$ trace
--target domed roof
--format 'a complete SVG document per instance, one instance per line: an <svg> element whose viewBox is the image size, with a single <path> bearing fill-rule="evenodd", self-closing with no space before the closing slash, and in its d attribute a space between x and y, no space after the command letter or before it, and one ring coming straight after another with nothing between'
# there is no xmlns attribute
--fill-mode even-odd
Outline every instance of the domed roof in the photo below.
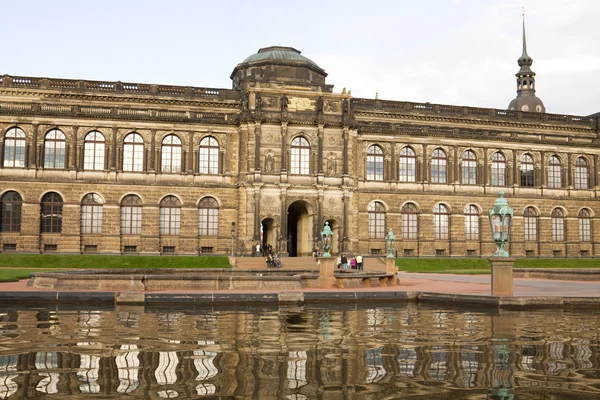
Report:
<svg viewBox="0 0 600 400"><path fill-rule="evenodd" d="M522 95L518 96L509 103L508 109L511 110L530 112L545 112L545 107L542 101L537 96L533 95Z"/></svg>
<svg viewBox="0 0 600 400"><path fill-rule="evenodd" d="M242 64L258 62L271 60L276 61L293 62L306 63L316 68L321 69L317 64L308 58L302 55L300 51L292 47L280 46L270 46L272 47L261 48L256 54L252 54L243 61Z"/></svg>

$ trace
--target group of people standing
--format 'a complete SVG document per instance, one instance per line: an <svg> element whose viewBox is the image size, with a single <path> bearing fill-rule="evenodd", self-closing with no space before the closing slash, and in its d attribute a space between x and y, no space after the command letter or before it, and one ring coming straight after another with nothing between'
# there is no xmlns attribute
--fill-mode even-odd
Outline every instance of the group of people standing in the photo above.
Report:
<svg viewBox="0 0 600 400"><path fill-rule="evenodd" d="M266 263L268 268L281 268L282 263L281 259L278 254L274 254L272 245L268 244L264 249L259 242L254 247L254 255L257 257L266 256Z"/></svg>
<svg viewBox="0 0 600 400"><path fill-rule="evenodd" d="M352 256L351 255L349 260L346 254L340 254L337 259L337 268L347 270L350 264L351 269L360 270L364 270L364 263L362 255Z"/></svg>

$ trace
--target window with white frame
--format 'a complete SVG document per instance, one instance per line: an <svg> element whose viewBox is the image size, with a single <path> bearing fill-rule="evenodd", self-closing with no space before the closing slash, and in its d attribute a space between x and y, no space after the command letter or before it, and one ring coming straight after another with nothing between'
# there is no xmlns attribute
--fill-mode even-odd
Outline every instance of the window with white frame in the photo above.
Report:
<svg viewBox="0 0 600 400"><path fill-rule="evenodd" d="M587 160L583 157L577 157L575 164L575 189L589 189L589 168Z"/></svg>
<svg viewBox="0 0 600 400"><path fill-rule="evenodd" d="M556 242L557 241L559 242L564 241L565 226L564 221L565 220L564 216L564 212L561 208L556 208L551 212L552 234L552 240Z"/></svg>
<svg viewBox="0 0 600 400"><path fill-rule="evenodd" d="M381 147L376 145L372 145L368 148L367 152L366 175L366 179L372 181L382 181L384 178L384 155L383 151Z"/></svg>
<svg viewBox="0 0 600 400"><path fill-rule="evenodd" d="M6 132L4 139L4 150L3 167L10 167L21 168L25 167L26 143L26 136L24 131L17 127L13 127Z"/></svg>
<svg viewBox="0 0 600 400"><path fill-rule="evenodd" d="M219 146L218 142L215 138L211 136L207 136L202 139L200 143L199 154L199 173L202 174L216 175L219 174Z"/></svg>
<svg viewBox="0 0 600 400"><path fill-rule="evenodd" d="M447 183L447 159L446 152L442 149L437 148L432 152L431 163L431 183Z"/></svg>
<svg viewBox="0 0 600 400"><path fill-rule="evenodd" d="M406 146L400 150L399 175L399 182L416 182L416 155L414 150L410 147Z"/></svg>
<svg viewBox="0 0 600 400"><path fill-rule="evenodd" d="M84 139L84 170L104 170L105 164L105 138L99 131L92 131L87 134Z"/></svg>
<svg viewBox="0 0 600 400"><path fill-rule="evenodd" d="M477 162L475 152L468 150L463 153L462 166L462 184L469 185L475 185L477 182Z"/></svg>
<svg viewBox="0 0 600 400"><path fill-rule="evenodd" d="M533 157L529 154L522 154L520 161L520 186L527 187L534 187L535 182L534 181L534 161Z"/></svg>
<svg viewBox="0 0 600 400"><path fill-rule="evenodd" d="M142 136L136 133L130 133L124 138L123 153L123 171L134 172L143 172L144 150L144 142Z"/></svg>
<svg viewBox="0 0 600 400"><path fill-rule="evenodd" d="M465 207L464 211L465 223L465 239L473 241L479 240L479 209L474 205L470 204Z"/></svg>
<svg viewBox="0 0 600 400"><path fill-rule="evenodd" d="M436 240L447 240L449 237L449 211L446 205L441 204L437 204L434 208L434 236Z"/></svg>
<svg viewBox="0 0 600 400"><path fill-rule="evenodd" d="M219 211L219 205L216 199L212 197L205 197L200 200L198 205L199 225L198 230L200 236L218 236Z"/></svg>
<svg viewBox="0 0 600 400"><path fill-rule="evenodd" d="M411 203L406 203L402 208L401 212L402 214L402 231L403 239L408 240L414 240L418 239L418 209L415 204Z"/></svg>
<svg viewBox="0 0 600 400"><path fill-rule="evenodd" d="M591 242L591 225L592 217L591 213L589 209L584 208L580 210L578 217L579 223L579 240L583 242Z"/></svg>
<svg viewBox="0 0 600 400"><path fill-rule="evenodd" d="M172 134L167 136L162 140L161 153L161 173L181 173L182 151L182 144L180 138L177 136Z"/></svg>
<svg viewBox="0 0 600 400"><path fill-rule="evenodd" d="M538 215L536 210L532 207L527 207L524 211L523 217L524 229L524 241L537 241L537 229Z"/></svg>
<svg viewBox="0 0 600 400"><path fill-rule="evenodd" d="M103 204L102 198L98 194L90 193L85 196L82 200L81 209L81 234L97 234L102 233L102 226Z"/></svg>
<svg viewBox="0 0 600 400"><path fill-rule="evenodd" d="M180 235L181 204L178 198L174 196L165 196L160 203L160 213L159 217L160 233L162 235Z"/></svg>
<svg viewBox="0 0 600 400"><path fill-rule="evenodd" d="M298 175L308 175L310 172L310 146L308 141L304 137L300 137L300 136L293 139L291 145L291 152L290 159L291 173Z"/></svg>
<svg viewBox="0 0 600 400"><path fill-rule="evenodd" d="M500 152L496 152L492 155L491 176L491 186L506 186L506 159L504 155Z"/></svg>
<svg viewBox="0 0 600 400"><path fill-rule="evenodd" d="M121 235L137 235L141 234L142 224L142 201L137 195L126 195L121 202L121 208L120 212L121 216Z"/></svg>
<svg viewBox="0 0 600 400"><path fill-rule="evenodd" d="M561 164L560 159L554 155L549 157L548 164L548 188L562 188L562 181Z"/></svg>
<svg viewBox="0 0 600 400"><path fill-rule="evenodd" d="M385 216L386 218L385 208L383 204L376 201L372 201L368 206L368 226L369 238L374 238L381 239L385 237Z"/></svg>
<svg viewBox="0 0 600 400"><path fill-rule="evenodd" d="M44 169L65 169L66 143L65 136L63 132L57 129L53 129L46 133L44 143Z"/></svg>

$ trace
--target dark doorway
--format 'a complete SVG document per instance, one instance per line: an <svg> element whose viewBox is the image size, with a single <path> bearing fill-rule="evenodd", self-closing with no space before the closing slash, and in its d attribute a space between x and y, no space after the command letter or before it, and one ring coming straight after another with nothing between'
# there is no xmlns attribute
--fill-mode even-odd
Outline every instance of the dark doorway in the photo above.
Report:
<svg viewBox="0 0 600 400"><path fill-rule="evenodd" d="M289 256L297 256L310 255L312 242L311 239L312 226L310 217L306 205L303 203L299 201L292 203L288 209L288 231L287 235L288 243L288 252Z"/></svg>
<svg viewBox="0 0 600 400"><path fill-rule="evenodd" d="M275 221L271 218L265 218L261 223L261 238L262 248L266 251L269 244L272 246L274 252L276 252L276 243L277 245L276 238L276 234Z"/></svg>

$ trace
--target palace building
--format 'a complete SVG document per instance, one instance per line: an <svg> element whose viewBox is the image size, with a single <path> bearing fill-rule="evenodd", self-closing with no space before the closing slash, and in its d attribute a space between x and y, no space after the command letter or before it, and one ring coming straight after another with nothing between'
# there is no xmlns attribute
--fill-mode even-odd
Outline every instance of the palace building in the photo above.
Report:
<svg viewBox="0 0 600 400"><path fill-rule="evenodd" d="M292 47L264 47L233 68L231 90L150 84L9 76L0 76L0 251L119 254L249 254L252 245L261 240L283 255L308 255L317 244L326 221L334 230L334 253L377 254L384 252L384 236L391 227L397 237L398 256L490 256L494 251L487 214L502 189L515 211L510 252L517 256L583 257L600 255L599 186L599 117L549 114L535 92L535 75L524 41L517 76L517 95L506 110L352 97L345 89L335 92L324 69Z"/></svg>

